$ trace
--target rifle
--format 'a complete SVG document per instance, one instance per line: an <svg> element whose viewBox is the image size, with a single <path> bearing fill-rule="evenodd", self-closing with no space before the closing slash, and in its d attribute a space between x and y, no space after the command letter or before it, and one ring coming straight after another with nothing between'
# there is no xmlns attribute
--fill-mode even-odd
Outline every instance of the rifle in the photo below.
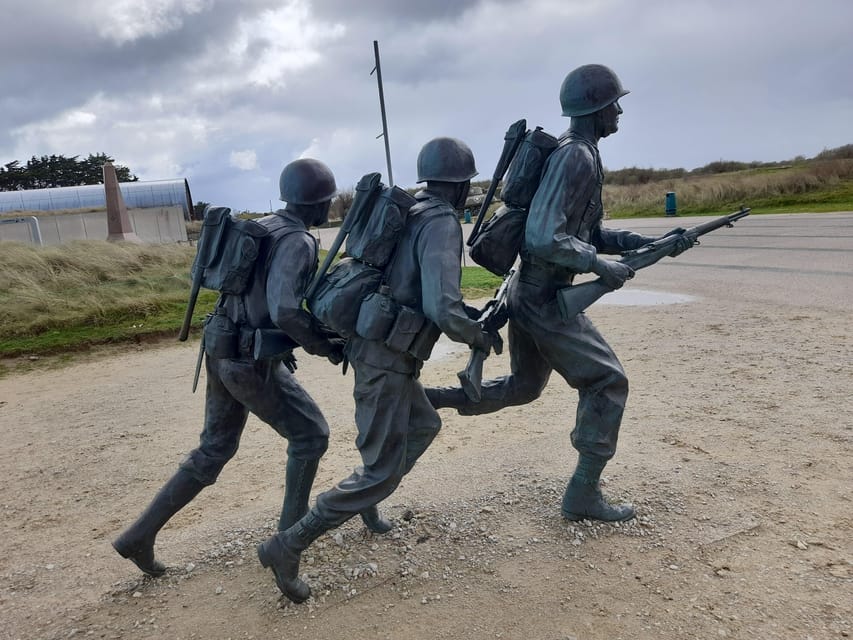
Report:
<svg viewBox="0 0 853 640"><path fill-rule="evenodd" d="M636 270L652 265L670 254L680 237L686 237L699 244L698 237L722 227L733 227L733 223L749 215L751 209L742 206L740 210L691 228L680 234L671 234L637 249L623 252L619 261ZM602 278L557 290L557 299L561 314L564 320L570 319L587 308L605 294L613 290L602 282Z"/></svg>
<svg viewBox="0 0 853 640"><path fill-rule="evenodd" d="M336 237L326 256L322 265L318 270L305 295L305 299L312 299L332 263L345 239L359 218L373 203L373 195L377 193L381 178L381 173L374 172L365 175L361 178L355 189L356 193L349 211L347 213Z"/></svg>
<svg viewBox="0 0 853 640"><path fill-rule="evenodd" d="M505 143L486 194L483 201L474 226L467 241L467 246L472 246L479 232L498 185L503 178L519 146L523 140L526 132L526 119L521 119L510 125L505 135Z"/></svg>
<svg viewBox="0 0 853 640"><path fill-rule="evenodd" d="M478 319L484 331L493 334L497 334L507 320L507 305L506 301L509 283L516 270L511 270L502 282L493 299L489 301ZM465 369L457 374L466 396L473 402L480 402L482 397L481 387L484 360L488 357L488 353L476 348L472 348L468 363ZM494 346L495 353L500 354L502 350L502 344L499 340Z"/></svg>

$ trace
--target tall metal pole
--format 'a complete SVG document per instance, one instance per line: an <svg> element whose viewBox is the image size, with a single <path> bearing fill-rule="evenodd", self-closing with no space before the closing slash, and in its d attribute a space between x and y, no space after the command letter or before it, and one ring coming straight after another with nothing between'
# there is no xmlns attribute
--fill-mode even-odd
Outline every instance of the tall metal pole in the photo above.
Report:
<svg viewBox="0 0 853 640"><path fill-rule="evenodd" d="M375 67L371 72L371 76L375 70L377 77L383 132L377 137L384 137L384 139L389 186L393 186L394 182L391 164L390 148L386 115L383 85L381 71L378 41L374 40Z"/></svg>

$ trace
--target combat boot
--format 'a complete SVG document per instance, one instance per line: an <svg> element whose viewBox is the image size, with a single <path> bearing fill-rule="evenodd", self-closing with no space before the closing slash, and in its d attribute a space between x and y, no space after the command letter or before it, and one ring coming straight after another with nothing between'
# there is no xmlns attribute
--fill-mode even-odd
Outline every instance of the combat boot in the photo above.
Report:
<svg viewBox="0 0 853 640"><path fill-rule="evenodd" d="M313 508L300 520L290 528L271 537L257 546L257 555L262 566L273 571L279 590L290 600L298 604L306 601L311 595L310 586L299 578L299 570L301 554L314 540L334 526L321 518Z"/></svg>
<svg viewBox="0 0 853 640"><path fill-rule="evenodd" d="M572 478L567 487L562 500L562 516L568 520L575 521L590 519L610 522L631 520L635 516L635 508L629 504L611 505L605 500L598 483L590 484Z"/></svg>
<svg viewBox="0 0 853 640"><path fill-rule="evenodd" d="M287 463L286 470L285 493L277 531L284 531L291 527L307 513L310 493L317 471L319 463L319 458L310 460L301 460L289 457Z"/></svg>
<svg viewBox="0 0 853 640"><path fill-rule="evenodd" d="M577 521L585 519L591 519L611 522L629 520L635 516L635 511L632 505L627 504L617 505L611 505L604 498L599 485L600 476L607 463L607 459L594 455L581 453L579 457L577 466L564 494L562 504L562 516L571 521Z"/></svg>
<svg viewBox="0 0 853 640"><path fill-rule="evenodd" d="M205 486L186 471L179 469L161 489L150 504L137 520L112 543L113 548L123 557L130 560L143 572L153 577L160 577L167 568L155 558L153 549L156 535L169 519L193 499Z"/></svg>
<svg viewBox="0 0 853 640"><path fill-rule="evenodd" d="M374 533L379 534L385 534L392 530L394 525L390 520L381 515L377 505L372 505L360 513L363 522L368 529Z"/></svg>

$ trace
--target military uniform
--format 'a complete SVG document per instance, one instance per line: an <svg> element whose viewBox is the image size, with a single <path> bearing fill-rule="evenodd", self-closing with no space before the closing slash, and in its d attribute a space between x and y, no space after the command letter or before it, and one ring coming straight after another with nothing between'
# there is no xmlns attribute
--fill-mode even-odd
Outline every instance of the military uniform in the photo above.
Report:
<svg viewBox="0 0 853 640"><path fill-rule="evenodd" d="M524 404L539 397L554 369L580 394L572 442L577 450L607 460L614 456L619 427L628 393L628 382L622 367L612 350L583 312L567 322L560 316L555 291L571 284L576 274L590 271L598 253L617 253L644 245L655 239L627 231L608 229L602 226L603 213L601 198L603 172L599 153L595 143L565 134L548 160L527 218L520 268L508 290L509 340L512 373L508 376L486 381L482 384L482 401L474 404L461 394L455 394L457 401L441 406L452 406L465 415L490 413L507 406Z"/></svg>
<svg viewBox="0 0 853 640"><path fill-rule="evenodd" d="M206 357L207 385L204 428L201 434L199 447L191 452L180 466L206 485L212 484L226 463L235 454L249 413L253 413L288 440L288 456L302 460L316 460L322 456L328 445L329 427L318 406L280 360L253 360L251 338L256 328L279 328L310 353L324 355L329 351L328 340L316 327L311 317L301 306L304 293L317 267L317 243L302 221L284 210L258 221L271 230L262 245L254 277L247 292L241 296L224 296L217 309L217 313L223 313L237 326L240 355L236 358Z"/></svg>
<svg viewBox="0 0 853 640"><path fill-rule="evenodd" d="M116 551L151 576L161 576L167 568L154 556L155 539L160 529L205 487L214 483L225 464L235 455L249 412L254 413L289 441L284 500L279 521L280 530L290 526L307 512L310 491L320 458L328 447L329 428L317 405L292 375L292 352L272 359L256 361L253 356L254 329L280 329L308 352L339 360L342 342L325 336L302 306L303 295L317 267L317 242L307 231L308 225L325 217L336 188L333 175L326 165L311 159L300 159L285 166L280 181L282 199L288 202L287 208L258 221L271 232L262 241L247 290L242 295L222 295L204 328L207 380L204 426L197 449L193 449L135 522L112 542Z"/></svg>
<svg viewBox="0 0 853 640"><path fill-rule="evenodd" d="M480 325L467 316L460 291L462 234L455 212L448 203L424 191L416 195L418 202L411 209L392 261L385 271L391 297L398 303L426 317L425 324L416 340L420 353L400 352L391 349L382 342L356 336L350 339L347 352L355 373L354 397L356 402L357 445L364 465L332 489L318 496L315 510L328 524L337 525L390 495L436 436L441 426L440 418L428 400L418 378L421 367L442 331L457 342L473 344L480 338Z"/></svg>

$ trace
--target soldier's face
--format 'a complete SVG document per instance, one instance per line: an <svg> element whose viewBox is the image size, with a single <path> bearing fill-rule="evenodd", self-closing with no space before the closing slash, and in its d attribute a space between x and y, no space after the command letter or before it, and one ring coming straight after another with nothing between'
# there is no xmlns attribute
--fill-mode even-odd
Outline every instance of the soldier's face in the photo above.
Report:
<svg viewBox="0 0 853 640"><path fill-rule="evenodd" d="M459 185L459 192L456 203L454 203L454 208L459 209L463 208L468 197L470 189L470 180Z"/></svg>
<svg viewBox="0 0 853 640"><path fill-rule="evenodd" d="M617 101L598 111L599 119L599 134L601 138L606 137L618 131L618 126L619 116L624 112Z"/></svg>
<svg viewBox="0 0 853 640"><path fill-rule="evenodd" d="M330 200L323 203L317 204L317 210L316 215L313 221L311 226L322 226L328 222L328 217L330 209L331 202Z"/></svg>

